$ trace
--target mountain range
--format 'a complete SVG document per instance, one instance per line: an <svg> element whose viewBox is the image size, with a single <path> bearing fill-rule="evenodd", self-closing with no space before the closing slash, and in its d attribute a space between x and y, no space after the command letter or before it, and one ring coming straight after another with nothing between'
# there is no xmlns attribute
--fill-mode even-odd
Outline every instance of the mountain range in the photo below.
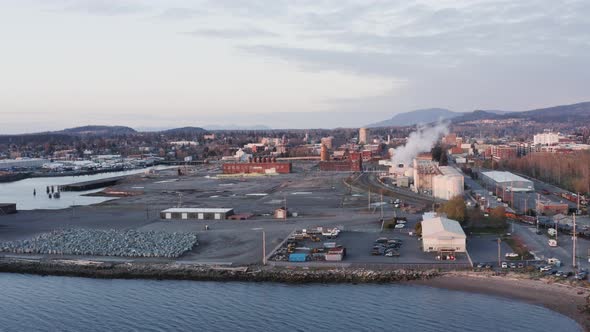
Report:
<svg viewBox="0 0 590 332"><path fill-rule="evenodd" d="M583 102L574 104L557 106L518 112L513 112L494 110L477 110L470 112L455 112L447 109L439 108L422 109L398 114L389 119L375 123L366 126L370 128L398 126L408 126L431 123L443 120L449 120L455 124L479 120L506 119L521 119L530 120L539 123L569 123L574 124L583 121L590 121L590 102Z"/></svg>
<svg viewBox="0 0 590 332"><path fill-rule="evenodd" d="M398 126L409 126L424 123L430 123L438 121L445 120L461 116L464 113L456 112L442 108L430 108L428 109L423 109L407 112L397 114L390 119L367 125L368 128Z"/></svg>

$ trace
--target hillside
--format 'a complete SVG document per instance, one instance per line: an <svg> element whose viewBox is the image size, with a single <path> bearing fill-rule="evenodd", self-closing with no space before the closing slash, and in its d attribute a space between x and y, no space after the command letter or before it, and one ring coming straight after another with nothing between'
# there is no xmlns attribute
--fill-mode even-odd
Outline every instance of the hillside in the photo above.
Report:
<svg viewBox="0 0 590 332"><path fill-rule="evenodd" d="M198 127L191 127L190 126L186 127L176 128L160 131L161 134L168 135L197 135L202 134L207 131L205 129Z"/></svg>
<svg viewBox="0 0 590 332"><path fill-rule="evenodd" d="M423 109L397 114L390 119L368 125L369 128L399 126L408 126L423 123L429 123L454 118L459 116L463 113L456 112L441 108L431 108L429 109Z"/></svg>
<svg viewBox="0 0 590 332"><path fill-rule="evenodd" d="M86 126L70 128L55 132L68 135L91 135L102 136L125 135L134 134L137 132L135 130L129 127L123 126L107 126L91 125Z"/></svg>
<svg viewBox="0 0 590 332"><path fill-rule="evenodd" d="M590 120L590 102L583 102L574 104L557 106L515 113L510 113L503 116L506 118L520 118L534 120L541 123L554 122L562 123L563 122L570 122L574 123L583 121L585 122Z"/></svg>
<svg viewBox="0 0 590 332"><path fill-rule="evenodd" d="M500 120L517 119L541 123L548 123L574 126L582 122L590 121L590 102L583 102L569 105L564 105L518 112L503 112L499 113L495 111L485 111L477 110L452 119L452 122L457 124L465 122L480 120Z"/></svg>

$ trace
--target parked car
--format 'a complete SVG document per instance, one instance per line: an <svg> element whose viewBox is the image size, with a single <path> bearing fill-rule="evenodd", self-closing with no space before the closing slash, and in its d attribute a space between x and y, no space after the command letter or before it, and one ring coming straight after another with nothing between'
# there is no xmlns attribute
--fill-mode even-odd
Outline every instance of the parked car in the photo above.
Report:
<svg viewBox="0 0 590 332"><path fill-rule="evenodd" d="M375 243L380 243L384 244L388 243L389 239L385 237L380 237L382 238L377 238L379 239L375 240Z"/></svg>
<svg viewBox="0 0 590 332"><path fill-rule="evenodd" d="M484 268L485 265L482 263L480 263L475 266L480 269L483 268Z"/></svg>
<svg viewBox="0 0 590 332"><path fill-rule="evenodd" d="M506 253L505 256L507 258L515 258L519 256L518 254L514 253Z"/></svg>
<svg viewBox="0 0 590 332"><path fill-rule="evenodd" d="M552 269L550 270L546 272L545 271L545 275L549 276L551 275L555 275L558 271L556 269Z"/></svg>
<svg viewBox="0 0 590 332"><path fill-rule="evenodd" d="M585 280L587 278L588 274L587 272L583 271L581 272L580 272L575 275L575 279L578 280Z"/></svg>
<svg viewBox="0 0 590 332"><path fill-rule="evenodd" d="M510 268L512 269L514 269L518 266L514 263L510 263Z"/></svg>
<svg viewBox="0 0 590 332"><path fill-rule="evenodd" d="M552 269L552 267L547 265L543 266L542 265L539 269L540 272L544 272L551 271Z"/></svg>
<svg viewBox="0 0 590 332"><path fill-rule="evenodd" d="M555 274L556 277L560 277L565 273L562 271L557 271Z"/></svg>
<svg viewBox="0 0 590 332"><path fill-rule="evenodd" d="M502 262L501 264L501 268L505 269L509 267L508 266L507 262Z"/></svg>
<svg viewBox="0 0 590 332"><path fill-rule="evenodd" d="M396 224L395 227L397 229L401 229L405 227L405 224Z"/></svg>
<svg viewBox="0 0 590 332"><path fill-rule="evenodd" d="M385 250L384 247L380 246L374 246L371 251L371 255L377 255L375 256L383 255Z"/></svg>
<svg viewBox="0 0 590 332"><path fill-rule="evenodd" d="M485 265L486 270L487 269L491 269L493 266L494 265L489 263Z"/></svg>
<svg viewBox="0 0 590 332"><path fill-rule="evenodd" d="M524 268L524 264L521 262L522 263L518 263L517 265L519 269L520 269Z"/></svg>
<svg viewBox="0 0 590 332"><path fill-rule="evenodd" d="M389 249L385 251L385 256L390 257L395 257L400 256L400 253L398 251L391 249Z"/></svg>
<svg viewBox="0 0 590 332"><path fill-rule="evenodd" d="M401 244L388 244L386 247L386 249L397 249L401 248Z"/></svg>

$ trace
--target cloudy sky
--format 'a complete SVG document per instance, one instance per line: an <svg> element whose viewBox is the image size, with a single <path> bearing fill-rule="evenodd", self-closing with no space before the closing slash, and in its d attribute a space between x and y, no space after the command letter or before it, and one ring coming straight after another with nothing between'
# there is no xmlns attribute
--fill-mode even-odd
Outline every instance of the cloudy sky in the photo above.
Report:
<svg viewBox="0 0 590 332"><path fill-rule="evenodd" d="M516 111L590 100L590 0L420 0L416 1L322 0L210 0L196 1L168 0L0 0L0 133L27 132L91 124L117 124L143 128L156 128L191 125L204 126L213 124L266 125L277 128L359 126L387 118L397 113L421 108L442 107L457 111L492 109Z"/></svg>

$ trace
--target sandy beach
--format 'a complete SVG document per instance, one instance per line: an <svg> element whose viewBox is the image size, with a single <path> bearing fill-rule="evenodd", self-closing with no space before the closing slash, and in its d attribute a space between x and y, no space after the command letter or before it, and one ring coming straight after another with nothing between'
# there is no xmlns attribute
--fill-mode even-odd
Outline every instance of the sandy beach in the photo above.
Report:
<svg viewBox="0 0 590 332"><path fill-rule="evenodd" d="M432 287L504 297L542 306L567 316L578 322L585 331L590 331L590 314L582 311L590 294L590 289L582 287L557 283L547 279L536 280L517 275L495 276L487 274L466 272L449 272L438 277L427 280L410 281L410 283Z"/></svg>

